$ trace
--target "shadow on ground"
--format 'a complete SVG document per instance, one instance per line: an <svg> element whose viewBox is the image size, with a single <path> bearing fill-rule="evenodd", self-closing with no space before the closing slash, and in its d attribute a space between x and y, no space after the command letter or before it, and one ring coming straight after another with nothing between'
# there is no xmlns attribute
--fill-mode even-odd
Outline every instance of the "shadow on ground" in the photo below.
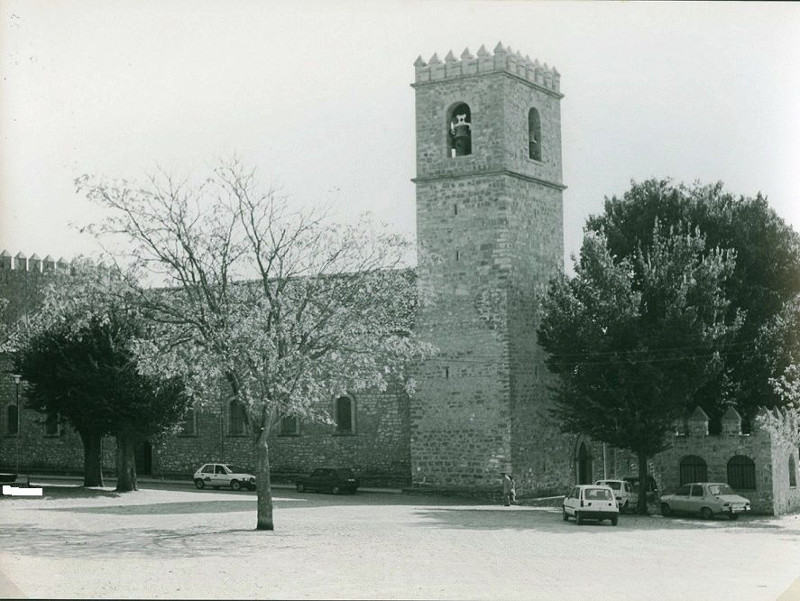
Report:
<svg viewBox="0 0 800 601"><path fill-rule="evenodd" d="M507 509L479 507L441 507L416 510L415 515L421 518L415 527L430 528L477 530L501 530L505 529L549 531L568 533L591 532L601 529L605 531L622 531L639 530L658 531L669 530L740 529L775 530L787 535L800 536L800 523L796 529L770 522L767 518L749 516L732 522L726 518L717 518L707 521L689 518L653 516L621 515L616 528L607 520L600 522L590 521L578 526L574 520L563 521L561 511L556 509L539 509L517 508Z"/></svg>
<svg viewBox="0 0 800 601"><path fill-rule="evenodd" d="M0 532L0 546L6 554L42 557L76 557L93 559L115 557L192 557L223 554L227 557L249 554L268 547L279 549L306 546L303 540L298 539L296 534L239 529L214 530L207 528L175 529L119 528L100 532L38 527L34 524L2 528Z"/></svg>

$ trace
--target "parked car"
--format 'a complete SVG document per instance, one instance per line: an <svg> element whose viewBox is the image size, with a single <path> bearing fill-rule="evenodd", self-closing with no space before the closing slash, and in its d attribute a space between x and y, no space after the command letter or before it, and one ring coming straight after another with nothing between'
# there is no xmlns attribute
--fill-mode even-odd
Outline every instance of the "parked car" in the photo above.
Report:
<svg viewBox="0 0 800 601"><path fill-rule="evenodd" d="M652 475L648 475L647 478L646 497L648 503L657 503L659 496L659 489L655 479ZM631 501L631 505L635 505L638 501L639 485L639 475L635 476L625 476L623 479L630 483L633 492L635 496Z"/></svg>
<svg viewBox="0 0 800 601"><path fill-rule="evenodd" d="M359 480L356 478L352 470L347 468L316 468L309 476L301 477L296 480L296 489L298 492L311 491L327 491L337 494L344 492L355 493L360 484Z"/></svg>
<svg viewBox="0 0 800 601"><path fill-rule="evenodd" d="M608 518L615 527L618 522L619 511L614 492L609 486L601 485L577 485L565 496L562 507L563 520L568 521L569 517L574 517L579 526L586 520L594 520L601 521Z"/></svg>
<svg viewBox="0 0 800 601"><path fill-rule="evenodd" d="M750 500L737 494L728 484L720 483L701 482L682 485L674 494L661 496L661 509L662 515L667 516L674 513L698 514L704 519L709 519L716 515L726 514L731 520L737 519L740 515L751 511Z"/></svg>
<svg viewBox="0 0 800 601"><path fill-rule="evenodd" d="M256 479L254 475L227 464L215 463L206 463L196 471L193 477L195 484L198 489L202 489L208 486L217 489L220 487L229 487L236 492L243 487L253 490L256 488Z"/></svg>
<svg viewBox="0 0 800 601"><path fill-rule="evenodd" d="M614 479L603 479L595 482L595 485L603 485L608 486L614 491L614 495L620 512L626 511L635 507L639 495L633 490L630 482L626 480Z"/></svg>

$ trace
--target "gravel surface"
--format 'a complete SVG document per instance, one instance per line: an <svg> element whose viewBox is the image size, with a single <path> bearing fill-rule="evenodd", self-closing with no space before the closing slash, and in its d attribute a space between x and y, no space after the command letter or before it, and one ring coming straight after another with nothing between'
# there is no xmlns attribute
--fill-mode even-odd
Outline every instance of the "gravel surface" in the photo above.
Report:
<svg viewBox="0 0 800 601"><path fill-rule="evenodd" d="M788 601L800 588L792 585L800 575L800 516L774 518L747 516L738 521L622 516L618 525L563 523L559 509L481 505L450 499L382 493L359 493L355 495L300 494L287 489L276 490L276 532L255 532L255 493L154 488L119 495L108 489L86 489L63 485L46 487L44 498L0 498L0 589L7 597L168 598L369 598L624 600Z"/></svg>

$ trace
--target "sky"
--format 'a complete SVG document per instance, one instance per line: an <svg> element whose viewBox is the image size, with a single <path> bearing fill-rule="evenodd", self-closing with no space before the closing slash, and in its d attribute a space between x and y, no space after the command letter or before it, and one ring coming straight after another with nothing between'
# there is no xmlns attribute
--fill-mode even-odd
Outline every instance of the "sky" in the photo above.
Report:
<svg viewBox="0 0 800 601"><path fill-rule="evenodd" d="M95 208L75 190L74 179L83 174L138 180L160 168L179 177L202 176L219 161L235 156L258 170L260 180L286 194L297 207L331 206L336 220L351 221L367 210L401 234L415 236L415 155L413 63L419 54L423 59L503 44L557 68L561 74L564 193L565 258L579 251L585 218L602 211L604 197L623 194L634 180L668 176L681 183L723 181L729 191L744 195L765 194L779 215L800 229L800 3L676 3L419 0L345 1L72 0L68 2L0 0L0 250L58 258L94 253L97 243L75 228L100 218Z"/></svg>

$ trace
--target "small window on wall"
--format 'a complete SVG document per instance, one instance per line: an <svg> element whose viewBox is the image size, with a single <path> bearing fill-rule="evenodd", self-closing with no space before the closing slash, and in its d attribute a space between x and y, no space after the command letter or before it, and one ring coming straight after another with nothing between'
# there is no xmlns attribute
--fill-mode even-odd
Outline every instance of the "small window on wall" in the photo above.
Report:
<svg viewBox="0 0 800 601"><path fill-rule="evenodd" d="M297 417L291 416L285 416L281 418L279 430L279 436L299 436L299 421Z"/></svg>
<svg viewBox="0 0 800 601"><path fill-rule="evenodd" d="M448 157L452 158L472 154L472 133L471 112L469 106L464 103L457 103L448 111L447 120Z"/></svg>
<svg viewBox="0 0 800 601"><path fill-rule="evenodd" d="M336 401L336 407L335 405L337 433L342 434L353 434L355 431L355 413L353 400L348 396L341 396Z"/></svg>
<svg viewBox="0 0 800 601"><path fill-rule="evenodd" d="M60 432L59 423L59 418L58 414L48 414L46 418L45 425L45 436L52 437L59 436Z"/></svg>
<svg viewBox="0 0 800 601"><path fill-rule="evenodd" d="M788 468L789 472L789 486L794 489L797 486L796 479L797 466L795 461L794 456L790 456Z"/></svg>
<svg viewBox="0 0 800 601"><path fill-rule="evenodd" d="M179 434L181 436L197 436L197 430L196 411L193 409L189 409L185 415L180 427L181 427Z"/></svg>
<svg viewBox="0 0 800 601"><path fill-rule="evenodd" d="M728 463L727 468L728 484L733 488L739 490L752 490L756 489L755 471L755 465L752 459L740 455L732 458Z"/></svg>
<svg viewBox="0 0 800 601"><path fill-rule="evenodd" d="M542 161L541 124L539 113L536 108L530 108L528 117L529 125L529 158L539 161Z"/></svg>
<svg viewBox="0 0 800 601"><path fill-rule="evenodd" d="M236 436L245 434L245 424L246 422L244 409L238 401L234 400L229 403L229 435Z"/></svg>
<svg viewBox="0 0 800 601"><path fill-rule="evenodd" d="M6 412L6 434L10 436L15 436L19 434L19 414L17 405L11 404L13 405L8 405Z"/></svg>

